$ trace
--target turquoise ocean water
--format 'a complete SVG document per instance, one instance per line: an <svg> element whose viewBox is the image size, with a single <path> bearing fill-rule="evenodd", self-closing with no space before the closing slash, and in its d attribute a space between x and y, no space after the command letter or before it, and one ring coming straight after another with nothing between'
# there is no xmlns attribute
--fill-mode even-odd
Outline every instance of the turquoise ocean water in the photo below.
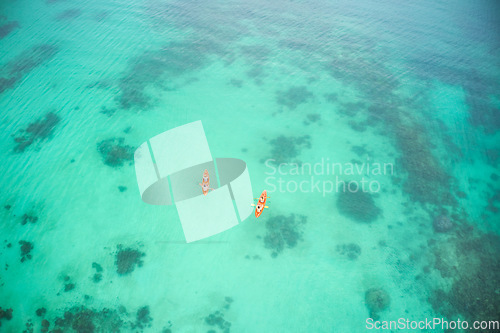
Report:
<svg viewBox="0 0 500 333"><path fill-rule="evenodd" d="M403 319L500 320L500 140L500 7L496 1L188 1L144 0L135 1L3 0L0 4L0 147L2 171L0 178L0 332L365 332L368 318L383 321ZM258 219L251 217L238 226L200 242L187 244L174 206L150 206L141 201L135 177L133 151L153 135L201 119L214 157L238 157L247 163L255 197L267 188L270 208ZM344 181L360 185L363 180L374 186L366 192L339 191ZM393 167L376 173L376 166L385 164ZM336 162L335 174L324 171ZM444 332L440 326L424 332ZM317 163L319 172L306 172Z"/></svg>

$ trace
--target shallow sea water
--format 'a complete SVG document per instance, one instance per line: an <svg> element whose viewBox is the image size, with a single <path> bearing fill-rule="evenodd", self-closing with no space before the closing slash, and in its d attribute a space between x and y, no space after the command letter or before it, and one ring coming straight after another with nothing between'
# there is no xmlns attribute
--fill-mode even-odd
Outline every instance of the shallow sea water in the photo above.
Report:
<svg viewBox="0 0 500 333"><path fill-rule="evenodd" d="M2 157L0 183L0 309L12 309L12 318L0 310L0 332L20 332L25 329L72 332L365 332L368 317L383 321L404 319L499 320L500 306L500 213L500 147L499 142L500 114L500 7L495 1L311 1L235 2L142 0L138 1L7 0L0 3L0 151ZM269 208L258 220L252 216L240 225L204 241L186 244L177 213L173 206L149 206L140 200L132 159L134 149L155 134L201 119L214 157L238 157L247 163L255 197L265 188L270 194ZM336 174L314 174L313 178L332 192L310 191L311 174L295 174L294 164L304 166L337 163ZM378 185L376 191L343 193L336 190L341 181L364 181ZM391 172L348 172L348 165L370 167L385 163L392 166ZM269 175L283 162L282 174ZM305 191L294 189L303 181Z"/></svg>

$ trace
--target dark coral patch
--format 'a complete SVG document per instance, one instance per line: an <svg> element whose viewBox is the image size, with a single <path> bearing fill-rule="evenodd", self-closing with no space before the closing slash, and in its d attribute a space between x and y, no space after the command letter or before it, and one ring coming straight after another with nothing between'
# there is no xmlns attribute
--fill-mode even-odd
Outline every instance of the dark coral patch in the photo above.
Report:
<svg viewBox="0 0 500 333"><path fill-rule="evenodd" d="M401 156L398 161L407 173L407 178L404 183L403 190L408 193L411 199L423 203L429 203L437 205L453 205L457 202L450 193L451 182L451 178L445 171L439 161L434 155L431 150L431 143L424 130L418 123L408 124L404 123L398 113L390 112L385 108L375 106L368 108L370 114L376 115L377 119L383 120L390 133L394 136L395 142Z"/></svg>
<svg viewBox="0 0 500 333"><path fill-rule="evenodd" d="M40 142L49 138L57 124L59 123L60 119L55 113L50 112L45 115L45 119L42 119L28 125L28 127L24 130L22 135L15 137L14 140L17 144L14 148L14 152L18 153L25 151L28 147L32 145Z"/></svg>
<svg viewBox="0 0 500 333"><path fill-rule="evenodd" d="M2 324L1 320L2 321L3 319L7 320L11 320L13 316L12 313L13 313L13 309L11 308L6 309L2 309L2 307L0 307L0 328Z"/></svg>
<svg viewBox="0 0 500 333"><path fill-rule="evenodd" d="M224 299L225 301L222 309L216 311L205 317L205 323L209 325L214 327L214 329L211 329L207 332L215 332L215 328L219 328L222 332L226 333L230 332L231 323L224 319L224 312L230 308L230 306L234 300L230 297L225 297Z"/></svg>
<svg viewBox="0 0 500 333"><path fill-rule="evenodd" d="M119 191L121 192L125 192L127 189L127 187L125 186L118 186Z"/></svg>
<svg viewBox="0 0 500 333"><path fill-rule="evenodd" d="M160 50L153 52L149 51L131 60L129 68L119 80L118 84L121 92L117 97L117 101L123 109L144 109L151 106L151 97L145 93L145 89L149 86L155 84L163 84L162 77L167 74L170 79L199 69L205 65L209 55L220 52L219 47L209 40L204 40L198 39L179 42L172 42L168 44Z"/></svg>
<svg viewBox="0 0 500 333"><path fill-rule="evenodd" d="M92 263L92 269L93 267L96 271L92 278L93 282L96 283L100 282L102 279L102 275L103 269L101 265L95 262Z"/></svg>
<svg viewBox="0 0 500 333"><path fill-rule="evenodd" d="M38 217L33 215L25 214L24 214L21 219L21 225L26 225L28 223L33 223L33 224L37 222L38 221Z"/></svg>
<svg viewBox="0 0 500 333"><path fill-rule="evenodd" d="M64 313L64 318L56 318L55 323L54 332L66 332L75 331L79 333L104 332L119 332L122 327L123 322L116 310L109 309L105 308L100 311L87 308L83 306L75 306Z"/></svg>
<svg viewBox="0 0 500 333"><path fill-rule="evenodd" d="M46 308L43 307L36 310L36 315L40 317L46 316L45 315L47 311Z"/></svg>
<svg viewBox="0 0 500 333"><path fill-rule="evenodd" d="M95 262L92 263L92 269L93 267L96 271L97 272L99 273L103 271L103 269L101 265Z"/></svg>
<svg viewBox="0 0 500 333"><path fill-rule="evenodd" d="M370 288L365 293L365 304L368 308L370 317L375 320L379 320L379 312L383 311L389 307L391 302L389 294L385 290L381 288Z"/></svg>
<svg viewBox="0 0 500 333"><path fill-rule="evenodd" d="M294 86L285 91L277 91L276 96L276 100L279 105L286 107L292 110L296 109L300 105L306 103L314 96L305 86Z"/></svg>
<svg viewBox="0 0 500 333"><path fill-rule="evenodd" d="M360 246L354 243L349 243L347 244L340 244L336 246L336 251L341 255L345 256L350 260L356 260L361 253L361 249Z"/></svg>
<svg viewBox="0 0 500 333"><path fill-rule="evenodd" d="M138 328L142 329L146 328L151 327L151 323L153 319L150 316L150 311L148 306L145 306L140 308L137 312L136 317L136 321L132 326L133 329Z"/></svg>
<svg viewBox="0 0 500 333"><path fill-rule="evenodd" d="M272 148L270 158L275 161L270 161L277 165L284 163L301 163L297 159L301 151L301 149L306 148L311 149L310 136L308 135L297 137L287 137L282 135L270 141L270 144Z"/></svg>
<svg viewBox="0 0 500 333"><path fill-rule="evenodd" d="M0 25L0 39L2 39L4 38L11 33L14 29L19 28L19 23L16 21L12 21L7 23L6 24Z"/></svg>
<svg viewBox="0 0 500 333"><path fill-rule="evenodd" d="M31 251L32 251L34 247L32 243L22 240L20 242L19 240L21 255L21 262L23 262L32 258Z"/></svg>
<svg viewBox="0 0 500 333"><path fill-rule="evenodd" d="M109 117L110 117L117 111L115 110L117 109L113 108L108 109L106 106L102 106L100 112L101 113L107 115Z"/></svg>
<svg viewBox="0 0 500 333"><path fill-rule="evenodd" d="M92 278L92 281L95 283L99 283L102 279L102 274L100 273L95 273Z"/></svg>
<svg viewBox="0 0 500 333"><path fill-rule="evenodd" d="M14 152L23 152L30 146L38 143L49 138L51 135L56 125L60 122L60 118L54 112L50 112L45 115L45 118L32 123L24 130L23 129L23 134L19 136L14 139L17 144L14 149Z"/></svg>
<svg viewBox="0 0 500 333"><path fill-rule="evenodd" d="M97 144L97 149L101 154L105 164L112 167L120 167L126 162L133 160L133 154L134 150L133 147L124 144L124 138L113 138L111 139L104 140Z"/></svg>
<svg viewBox="0 0 500 333"><path fill-rule="evenodd" d="M224 309L228 310L233 302L234 301L232 297L225 297L225 302L226 304L224 305Z"/></svg>
<svg viewBox="0 0 500 333"><path fill-rule="evenodd" d="M230 332L231 323L228 321L224 319L224 315L223 313L219 311L215 311L215 312L209 315L205 318L205 323L211 326L213 326L217 327L221 330L226 333Z"/></svg>
<svg viewBox="0 0 500 333"><path fill-rule="evenodd" d="M358 120L360 115L364 115L365 121L350 123L356 131L365 131L368 126L382 125L384 132L393 138L401 156L400 163L408 173L403 190L410 195L411 200L423 203L454 205L453 198L449 195L451 180L441 165L439 159L434 156L431 149L432 143L426 134L426 129L422 127L411 112L406 111L411 104L411 110L421 110L423 113L428 106L416 103L417 97L407 100L401 99L394 91L402 84L397 77L381 63L373 61L373 57L353 52L356 57L337 57L328 67L331 75L346 84L354 86L362 95L363 100L370 100L372 105L366 105L362 103L342 104L341 112L349 116L355 116ZM353 49L352 45L342 44L342 48L346 50ZM435 73L434 64L430 72ZM443 64L435 64L439 68ZM456 77L456 73L451 73ZM420 57L424 59L429 57Z"/></svg>
<svg viewBox="0 0 500 333"><path fill-rule="evenodd" d="M375 221L382 211L375 205L375 202L372 196L369 192L363 192L360 188L355 192L349 190L348 186L349 182L346 181L346 188L339 188L337 200L337 207L340 213L358 222L369 223Z"/></svg>
<svg viewBox="0 0 500 333"><path fill-rule="evenodd" d="M436 312L445 316L450 320L459 316L466 320L473 321L477 318L498 318L500 311L500 294L499 290L500 282L500 237L495 234L486 234L472 235L468 227L455 231L459 237L450 238L445 241L432 243L435 260L435 266L443 277L447 277L453 283L448 292L440 289L435 290L429 299L429 301ZM490 333L499 331L491 328L481 331Z"/></svg>
<svg viewBox="0 0 500 333"><path fill-rule="evenodd" d="M135 267L142 267L143 263L142 258L145 254L136 249L130 248L125 248L124 249L122 245L118 245L117 248L118 250L116 254L115 263L117 267L117 274L124 275L129 274L134 271Z"/></svg>
<svg viewBox="0 0 500 333"><path fill-rule="evenodd" d="M429 149L430 145L422 130L417 128L411 128L400 126L395 131L397 144L401 154L399 161L403 167L408 173L403 189L408 193L413 200L423 203L432 203L437 205L444 204L452 204L456 202L449 192L450 186L450 177L444 170L438 160Z"/></svg>
<svg viewBox="0 0 500 333"><path fill-rule="evenodd" d="M45 333L48 332L50 326L50 322L48 320L44 319L43 319L41 323L41 333Z"/></svg>
<svg viewBox="0 0 500 333"><path fill-rule="evenodd" d="M28 319L26 323L25 324L25 330L21 333L34 333L34 325L31 319Z"/></svg>
<svg viewBox="0 0 500 333"><path fill-rule="evenodd" d="M74 289L76 285L73 283L66 283L64 287L64 291L66 292L70 291Z"/></svg>
<svg viewBox="0 0 500 333"><path fill-rule="evenodd" d="M21 81L21 79L35 68L39 66L53 58L59 49L54 46L46 44L41 44L24 51L20 55L9 62L0 69L0 94L7 90L13 88L17 82Z"/></svg>
<svg viewBox="0 0 500 333"><path fill-rule="evenodd" d="M291 214L290 216L279 215L271 217L266 221L266 228L267 232L263 239L265 247L271 250L271 256L274 258L278 256L286 248L294 248L302 238L302 225L306 223L306 217L304 216Z"/></svg>

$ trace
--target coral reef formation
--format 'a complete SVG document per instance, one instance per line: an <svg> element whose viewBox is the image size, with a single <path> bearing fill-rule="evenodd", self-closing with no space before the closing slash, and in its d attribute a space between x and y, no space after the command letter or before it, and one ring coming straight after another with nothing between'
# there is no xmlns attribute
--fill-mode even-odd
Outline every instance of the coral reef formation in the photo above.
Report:
<svg viewBox="0 0 500 333"><path fill-rule="evenodd" d="M431 145L428 138L424 135L425 131L417 126L413 128L408 128L401 126L394 130L397 146L401 154L399 161L408 174L403 188L410 196L413 200L423 203L431 203L437 205L445 204L450 205L456 203L450 192L451 179L449 175L445 172L438 159L434 156L429 148Z"/></svg>
<svg viewBox="0 0 500 333"><path fill-rule="evenodd" d="M9 89L13 88L25 76L37 67L47 62L55 56L58 51L58 48L52 45L46 44L39 44L21 52L19 56L16 57L0 68L0 94Z"/></svg>
<svg viewBox="0 0 500 333"><path fill-rule="evenodd" d="M304 86L291 86L288 90L284 91L277 91L276 96L276 100L279 105L286 107L291 110L295 109L300 105L308 102L308 100L312 98L313 94Z"/></svg>
<svg viewBox="0 0 500 333"><path fill-rule="evenodd" d="M433 143L426 130L415 116L415 110L421 110L424 115L428 106L419 102L418 94L409 100L401 97L397 90L403 83L380 62L374 61L372 56L364 48L360 53L355 46L342 43L338 46L347 53L352 49L356 57L337 57L326 67L331 76L345 84L353 87L362 95L362 99L370 101L370 105L362 103L343 103L340 112L347 116L358 119L362 116L366 118L363 122L349 121L355 131L365 131L368 125L375 129L379 124L384 134L391 138L400 155L399 162L407 174L403 189L413 201L438 205L454 205L455 201L450 192L452 180L443 167L432 149ZM364 41L369 38L358 35L359 45L368 45L374 42ZM324 97L336 104L338 97L328 95ZM441 63L436 66L443 67Z"/></svg>
<svg viewBox="0 0 500 333"><path fill-rule="evenodd" d="M131 146L124 144L124 138L112 138L101 141L102 142L98 143L97 148L103 159L105 164L109 166L116 168L122 166L126 162L132 161L133 159L134 150Z"/></svg>
<svg viewBox="0 0 500 333"><path fill-rule="evenodd" d="M13 313L13 309L11 308L6 309L2 309L2 307L0 307L0 328L2 324L1 320L2 321L3 319L7 320L11 320L13 316L12 313Z"/></svg>
<svg viewBox="0 0 500 333"><path fill-rule="evenodd" d="M25 330L22 331L22 333L34 333L34 327L33 323L31 319L27 319L29 320L25 323Z"/></svg>
<svg viewBox="0 0 500 333"><path fill-rule="evenodd" d="M64 318L59 317L55 319L54 328L52 332L56 333L60 333L72 331L79 333L108 332L119 332L123 325L123 322L116 310L113 310L105 308L100 311L88 308L84 306L75 306L64 313Z"/></svg>
<svg viewBox="0 0 500 333"><path fill-rule="evenodd" d="M111 117L116 111L116 109L114 108L109 109L105 106L102 106L100 112L101 113L107 115L109 117Z"/></svg>
<svg viewBox="0 0 500 333"><path fill-rule="evenodd" d="M28 223L33 223L33 224L37 222L38 221L38 217L33 215L28 214L24 214L21 219L21 225L26 225Z"/></svg>
<svg viewBox="0 0 500 333"><path fill-rule="evenodd" d="M117 273L121 275L125 275L129 274L134 271L135 267L142 267L143 263L142 258L145 254L136 249L130 248L131 247L124 248L121 244L117 246L118 251L116 252L115 264L117 267Z"/></svg>
<svg viewBox="0 0 500 333"><path fill-rule="evenodd" d="M19 240L21 254L21 258L20 261L23 262L32 258L31 251L32 251L34 247L32 243L22 240L20 242Z"/></svg>
<svg viewBox="0 0 500 333"><path fill-rule="evenodd" d="M14 149L14 152L24 152L29 146L47 139L51 136L54 129L56 125L60 122L60 118L56 114L52 112L48 112L45 116L45 118L34 122L29 125L25 130L22 130L23 134L14 138L14 140L17 144Z"/></svg>
<svg viewBox="0 0 500 333"><path fill-rule="evenodd" d="M73 290L75 287L76 286L75 283L66 283L64 286L64 291L67 292Z"/></svg>
<svg viewBox="0 0 500 333"><path fill-rule="evenodd" d="M223 313L219 311L215 311L215 312L209 315L205 318L205 323L211 326L213 326L217 327L225 333L229 333L230 331L231 323L224 319L224 315Z"/></svg>
<svg viewBox="0 0 500 333"><path fill-rule="evenodd" d="M50 326L50 322L48 320L44 319L43 319L41 323L41 332L44 333L48 332Z"/></svg>
<svg viewBox="0 0 500 333"><path fill-rule="evenodd" d="M224 305L224 309L228 310L233 302L234 301L232 297L227 297L229 296L225 297L225 302L226 304Z"/></svg>
<svg viewBox="0 0 500 333"><path fill-rule="evenodd" d="M149 332L153 320L150 315L149 306L144 306L139 308L135 316L128 313L125 307L121 305L116 308L102 308L101 310L84 305L78 304L59 312L56 316L49 315L45 317L45 310L41 317L41 332L48 332L51 325L50 318L54 318L50 333L63 333L68 332L85 333L110 332L108 333L129 332ZM171 332L172 323L168 320L166 331ZM85 294L85 299L88 300L89 296ZM33 323L29 321L31 328Z"/></svg>
<svg viewBox="0 0 500 333"><path fill-rule="evenodd" d="M350 260L356 260L361 253L361 249L360 246L354 243L349 243L345 244L340 244L336 246L336 251L341 255L345 256Z"/></svg>
<svg viewBox="0 0 500 333"><path fill-rule="evenodd" d="M39 317L43 317L47 312L46 308L43 307L36 310L36 315Z"/></svg>
<svg viewBox="0 0 500 333"><path fill-rule="evenodd" d="M345 192L342 188L338 192L337 202L337 207L340 213L358 222L365 223L370 223L376 220L381 213L381 210L376 205L372 194L365 192L360 189L355 192L353 192L346 188ZM347 180L345 183L348 184Z"/></svg>
<svg viewBox="0 0 500 333"><path fill-rule="evenodd" d="M212 40L201 39L197 39L191 40L171 42L157 51L149 51L131 60L129 68L124 72L118 83L120 90L120 95L116 97L118 103L122 109L139 109L143 110L152 107L152 97L147 95L145 91L148 86L163 84L162 79L165 74L170 77L177 77L201 68L207 63L208 57L212 54L219 52L218 46L213 44Z"/></svg>
<svg viewBox="0 0 500 333"><path fill-rule="evenodd" d="M101 265L95 262L92 263L92 269L93 267L96 271L96 273L94 274L92 279L94 283L97 283L101 281L102 279L102 275L103 269Z"/></svg>
<svg viewBox="0 0 500 333"><path fill-rule="evenodd" d="M153 319L150 316L149 306L145 306L140 308L137 312L136 317L136 321L132 326L133 329L138 328L143 329L149 327L151 327L151 323Z"/></svg>
<svg viewBox="0 0 500 333"><path fill-rule="evenodd" d="M375 320L378 320L380 316L379 313L386 309L390 306L390 302L391 302L389 294L385 290L381 288L369 288L365 293L365 304L369 311L369 316Z"/></svg>
<svg viewBox="0 0 500 333"><path fill-rule="evenodd" d="M294 248L302 238L302 226L306 223L307 219L305 216L292 214L288 216L282 215L273 216L267 219L266 224L266 230L267 232L263 239L265 247L271 250L271 256L275 258L286 248Z"/></svg>
<svg viewBox="0 0 500 333"><path fill-rule="evenodd" d="M447 291L440 289L434 290L429 300L434 310L451 320L459 315L470 322L482 318L489 320L498 318L500 311L500 256L500 238L497 234L474 233L463 225L453 231L454 236L440 242L432 242L435 261L434 267L439 270L442 276L451 279L452 283L451 288ZM482 331L490 333L497 331L491 329Z"/></svg>
<svg viewBox="0 0 500 333"><path fill-rule="evenodd" d="M272 148L270 158L274 160L272 163L278 165L282 163L300 163L297 158L302 148L311 148L310 137L309 135L302 136L298 137L287 137L282 135L269 141Z"/></svg>
<svg viewBox="0 0 500 333"><path fill-rule="evenodd" d="M215 311L204 318L204 322L208 325L214 327L207 332L216 332L217 327L222 333L229 333L230 331L231 323L224 318L224 312L230 309L231 305L234 301L232 297L226 296L224 299L224 304L220 310Z"/></svg>

